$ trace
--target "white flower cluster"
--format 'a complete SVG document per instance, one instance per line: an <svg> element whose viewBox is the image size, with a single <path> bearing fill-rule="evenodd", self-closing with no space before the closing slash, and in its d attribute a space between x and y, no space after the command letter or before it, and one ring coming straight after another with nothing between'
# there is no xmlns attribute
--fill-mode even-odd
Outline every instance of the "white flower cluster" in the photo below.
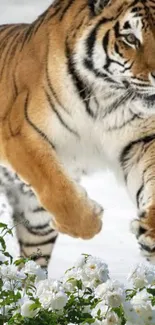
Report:
<svg viewBox="0 0 155 325"><path fill-rule="evenodd" d="M5 316L5 325L7 325L6 320L9 321L10 317L20 316L33 319L35 325L35 318L39 317L42 311L48 313L50 319L54 314L68 320L68 325L80 325L84 324L101 325L155 325L155 267L148 264L138 266L129 276L129 280L132 284L132 288L126 290L125 286L118 282L110 279L107 265L101 259L87 255L82 255L73 268L67 271L60 281L48 279L45 272L34 261L28 261L20 271L16 265L4 262L0 265L1 291L5 293L4 297L15 294L16 301L10 300L10 302L4 306L2 298L0 301L0 314ZM58 324L62 322L58 321Z"/></svg>
<svg viewBox="0 0 155 325"><path fill-rule="evenodd" d="M21 297L16 304L12 303L14 304L5 305L5 308L0 309L0 315L2 311L2 309L5 310L5 315L8 315L9 313L13 308L22 315L26 317L32 317L37 314L35 313L37 312L30 311L29 306L31 306L34 302L35 301L31 301L23 289L23 282L27 283L28 286L34 283L35 284L41 280L46 278L46 275L39 265L38 265L33 261L27 261L24 266L20 271L17 266L13 264L3 263L5 264L0 265L0 278L3 282L2 289L3 292L13 292L16 294L20 292ZM30 280L31 276L33 279ZM0 303L2 302L1 300Z"/></svg>
<svg viewBox="0 0 155 325"><path fill-rule="evenodd" d="M155 268L154 266L149 264L150 263L147 263L143 264L139 264L136 269L132 272L128 278L128 279L136 289L140 289L144 287L149 285L151 286L155 285Z"/></svg>
<svg viewBox="0 0 155 325"><path fill-rule="evenodd" d="M91 288L95 288L100 284L106 282L109 278L109 272L107 264L106 264L100 259L99 258L85 255L82 255L72 269L68 270L63 278L63 283L65 287L66 285L66 289L72 290L76 284L77 279L82 281L83 288L87 287Z"/></svg>
<svg viewBox="0 0 155 325"><path fill-rule="evenodd" d="M151 301L152 295L147 293L146 289L144 289L141 291L136 293L136 295L129 301L124 303L123 305L126 319L127 319L127 325L154 325L155 323L155 306L152 306Z"/></svg>
<svg viewBox="0 0 155 325"><path fill-rule="evenodd" d="M41 281L38 283L37 290L36 294L39 299L40 302L42 307L45 309L52 310L61 310L66 304L68 300L67 294L65 292L62 286L62 283L58 281L46 280L42 281Z"/></svg>
<svg viewBox="0 0 155 325"><path fill-rule="evenodd" d="M124 286L120 283L118 281L108 280L107 282L100 285L99 285L95 291L96 297L101 298L103 302L104 301L106 305L111 307L113 308L118 307L124 302L126 297L125 290Z"/></svg>

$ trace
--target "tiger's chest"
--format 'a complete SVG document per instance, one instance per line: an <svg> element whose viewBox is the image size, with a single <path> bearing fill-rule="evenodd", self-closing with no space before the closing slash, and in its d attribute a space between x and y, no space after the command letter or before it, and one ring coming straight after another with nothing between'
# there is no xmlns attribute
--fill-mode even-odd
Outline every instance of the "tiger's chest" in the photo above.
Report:
<svg viewBox="0 0 155 325"><path fill-rule="evenodd" d="M115 169L119 169L119 155L121 151L123 146L125 146L129 139L129 133L128 136L125 124L123 127L121 116L119 121L118 116L111 115L109 118L104 119L100 118L94 121L87 117L85 120L84 114L79 121L76 118L76 124L78 127L73 129L77 131L76 135L71 132L62 126L60 131L56 138L56 151L61 162L70 175L78 180L82 177L80 176L87 174L91 174L95 172L100 171L108 167L111 167ZM58 125L56 129L58 133Z"/></svg>
<svg viewBox="0 0 155 325"><path fill-rule="evenodd" d="M66 107L70 107L70 114L61 113L61 117L56 114L52 114L52 134L51 131L51 122L49 125L49 129L46 128L48 134L55 146L57 155L60 161L71 176L78 179L84 174L90 174L104 169L107 167L111 167L118 171L120 168L119 158L122 150L129 142L135 140L140 134L142 121L138 121L139 125L137 125L137 117L130 108L128 103L121 105L118 95L116 96L112 93L108 93L109 89L101 101L101 94L95 96L99 100L91 100L89 103L89 107L78 101L78 99L74 100L74 96L69 98L68 104L66 101Z"/></svg>

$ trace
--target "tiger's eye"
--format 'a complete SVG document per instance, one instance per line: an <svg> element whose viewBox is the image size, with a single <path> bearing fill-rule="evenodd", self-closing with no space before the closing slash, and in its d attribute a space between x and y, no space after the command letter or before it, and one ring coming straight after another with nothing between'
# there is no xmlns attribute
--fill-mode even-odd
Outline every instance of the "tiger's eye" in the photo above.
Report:
<svg viewBox="0 0 155 325"><path fill-rule="evenodd" d="M137 43L137 39L135 35L130 33L130 34L125 35L124 37L127 42L131 44L136 45Z"/></svg>

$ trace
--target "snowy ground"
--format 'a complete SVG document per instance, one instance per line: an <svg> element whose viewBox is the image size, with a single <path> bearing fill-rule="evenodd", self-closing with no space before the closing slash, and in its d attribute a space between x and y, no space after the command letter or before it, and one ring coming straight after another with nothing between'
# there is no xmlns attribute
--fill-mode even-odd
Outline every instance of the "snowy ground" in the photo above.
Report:
<svg viewBox="0 0 155 325"><path fill-rule="evenodd" d="M50 275L55 278L58 278L63 272L65 270L71 266L81 253L89 253L103 258L108 263L111 275L118 279L123 280L125 279L131 267L138 263L141 259L137 244L134 236L130 233L129 228L130 221L135 217L136 212L132 204L124 190L117 185L112 175L108 173L93 176L82 181L91 197L103 205L105 210L104 219L104 226L102 232L91 241L85 241L72 239L67 236L60 235L59 239L56 246L50 266ZM51 2L51 0L0 0L0 23L21 22L30 22L48 6ZM16 242L11 239L8 244L10 252L17 253L18 251ZM9 220L9 211L5 211L0 218L4 220ZM0 197L0 205L4 201L4 197Z"/></svg>

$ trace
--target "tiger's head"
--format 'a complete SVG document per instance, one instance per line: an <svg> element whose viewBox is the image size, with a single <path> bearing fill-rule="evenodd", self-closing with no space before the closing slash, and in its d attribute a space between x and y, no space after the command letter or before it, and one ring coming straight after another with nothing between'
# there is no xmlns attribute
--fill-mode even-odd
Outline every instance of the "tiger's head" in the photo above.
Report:
<svg viewBox="0 0 155 325"><path fill-rule="evenodd" d="M72 54L73 59L72 64L77 74L81 75L81 80L85 80L89 84L94 84L99 86L107 84L112 88L118 90L127 91L134 97L143 102L143 108L155 108L155 0L87 0L88 4L90 17L87 23L87 28L82 30L80 40L76 42Z"/></svg>

